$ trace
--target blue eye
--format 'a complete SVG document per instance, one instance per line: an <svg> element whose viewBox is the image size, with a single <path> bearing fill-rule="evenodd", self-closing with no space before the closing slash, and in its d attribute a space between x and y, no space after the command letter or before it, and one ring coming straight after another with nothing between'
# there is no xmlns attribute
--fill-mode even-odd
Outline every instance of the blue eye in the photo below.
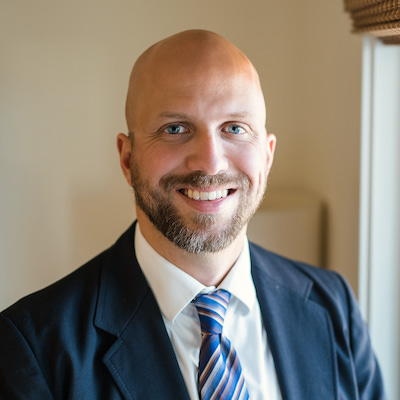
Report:
<svg viewBox="0 0 400 400"><path fill-rule="evenodd" d="M173 135L181 133L185 131L185 129L182 125L176 124L172 124L174 125L169 125L165 130L166 132Z"/></svg>
<svg viewBox="0 0 400 400"><path fill-rule="evenodd" d="M228 128L228 132L234 134L240 134L245 133L245 130L241 127L237 125L229 125Z"/></svg>

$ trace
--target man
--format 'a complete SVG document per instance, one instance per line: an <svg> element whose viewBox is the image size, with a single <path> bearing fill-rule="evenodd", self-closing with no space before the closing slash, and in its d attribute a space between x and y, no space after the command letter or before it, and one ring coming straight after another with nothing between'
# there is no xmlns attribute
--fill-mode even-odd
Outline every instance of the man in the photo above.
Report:
<svg viewBox="0 0 400 400"><path fill-rule="evenodd" d="M2 313L0 323L0 399L289 399L385 399L381 376L354 298L349 288L337 274L285 259L246 242L246 226L263 197L277 139L265 130L265 105L257 73L245 55L227 40L211 32L194 30L180 33L155 44L138 59L132 71L127 98L126 112L129 135L118 134L117 143L122 171L135 192L137 221L112 247L61 281L21 301Z"/></svg>

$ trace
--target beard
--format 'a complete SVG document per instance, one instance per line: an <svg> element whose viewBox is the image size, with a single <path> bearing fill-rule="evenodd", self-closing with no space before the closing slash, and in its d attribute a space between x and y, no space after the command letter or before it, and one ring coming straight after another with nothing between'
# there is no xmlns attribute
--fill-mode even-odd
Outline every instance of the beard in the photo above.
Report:
<svg viewBox="0 0 400 400"><path fill-rule="evenodd" d="M237 237L247 224L262 201L266 186L266 177L262 183L257 193L250 195L249 190L251 185L249 177L242 173L237 176L230 176L224 173L213 175L208 175L198 171L185 175L167 175L161 178L158 188L151 188L149 184L140 174L138 166L131 162L131 180L137 206L143 211L153 225L171 242L180 248L190 253L214 253L227 248ZM221 186L234 188L240 191L241 195L236 209L227 222L220 214L206 214L193 211L189 216L184 216L174 204L173 200L176 190L183 187L195 187L199 189L205 189L212 186L216 187Z"/></svg>

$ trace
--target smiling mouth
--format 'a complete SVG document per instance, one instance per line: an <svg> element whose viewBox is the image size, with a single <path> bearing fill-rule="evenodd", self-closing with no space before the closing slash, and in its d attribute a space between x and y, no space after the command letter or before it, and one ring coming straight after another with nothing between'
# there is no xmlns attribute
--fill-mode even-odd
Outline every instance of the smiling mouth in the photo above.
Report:
<svg viewBox="0 0 400 400"><path fill-rule="evenodd" d="M215 200L227 197L229 195L235 191L235 189L225 189L207 192L190 189L181 189L180 192L181 193L187 197L191 199L203 201L208 201Z"/></svg>

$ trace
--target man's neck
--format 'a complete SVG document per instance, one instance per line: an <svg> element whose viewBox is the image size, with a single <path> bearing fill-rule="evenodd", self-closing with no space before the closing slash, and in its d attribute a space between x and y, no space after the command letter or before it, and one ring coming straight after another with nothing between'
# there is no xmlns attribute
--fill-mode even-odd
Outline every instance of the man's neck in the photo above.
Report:
<svg viewBox="0 0 400 400"><path fill-rule="evenodd" d="M138 220L141 232L150 245L164 258L206 286L213 286L217 287L227 274L235 263L242 251L246 232L245 228L232 243L225 249L218 252L210 253L191 253L181 249L164 237L144 215L138 215Z"/></svg>

